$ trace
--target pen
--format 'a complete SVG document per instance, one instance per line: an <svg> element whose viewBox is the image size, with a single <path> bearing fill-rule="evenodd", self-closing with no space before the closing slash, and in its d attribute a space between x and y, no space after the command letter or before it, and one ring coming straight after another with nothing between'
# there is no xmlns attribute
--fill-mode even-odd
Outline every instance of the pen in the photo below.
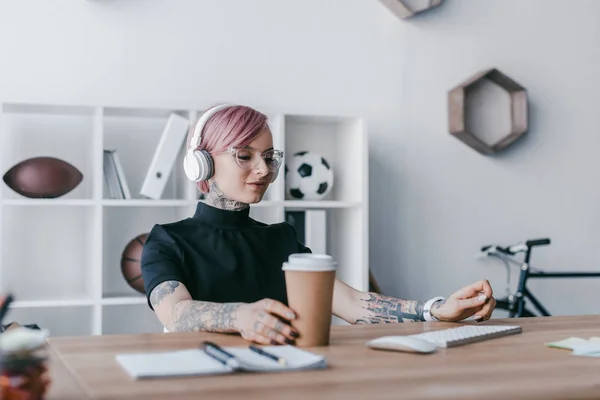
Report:
<svg viewBox="0 0 600 400"><path fill-rule="evenodd" d="M271 359L277 362L283 366L287 366L287 362L284 358L277 356L262 349L258 347L251 345L250 344L249 349L252 351L256 353Z"/></svg>
<svg viewBox="0 0 600 400"><path fill-rule="evenodd" d="M1 324L3 319L8 311L9 307L13 300L13 296L9 294L10 295L5 296L4 300L2 302L0 299L0 326Z"/></svg>
<svg viewBox="0 0 600 400"><path fill-rule="evenodd" d="M208 341L203 341L200 347L203 351L208 355L213 358L225 365L230 367L234 369L239 369L241 366L238 360L230 353L226 351L215 343Z"/></svg>

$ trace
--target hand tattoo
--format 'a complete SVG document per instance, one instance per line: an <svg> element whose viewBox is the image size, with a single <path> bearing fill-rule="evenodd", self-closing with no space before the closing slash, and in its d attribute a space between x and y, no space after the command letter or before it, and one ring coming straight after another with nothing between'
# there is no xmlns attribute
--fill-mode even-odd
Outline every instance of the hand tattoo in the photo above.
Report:
<svg viewBox="0 0 600 400"><path fill-rule="evenodd" d="M362 303L362 308L369 312L356 320L355 324L365 324L388 323L423 321L423 309L424 303L419 301L398 299L374 293L368 293L368 298L361 299Z"/></svg>
<svg viewBox="0 0 600 400"><path fill-rule="evenodd" d="M174 311L174 323L175 331L179 332L194 331L219 332L223 333L236 332L237 310L242 303L216 303L190 300L188 301L183 301L177 304Z"/></svg>
<svg viewBox="0 0 600 400"><path fill-rule="evenodd" d="M437 301L432 305L431 309L438 309L442 308L445 304L446 303L446 299L444 299L442 300Z"/></svg>
<svg viewBox="0 0 600 400"><path fill-rule="evenodd" d="M179 282L175 281L165 281L156 286L152 291L150 297L150 301L153 307L157 306L164 298L166 296L174 293L175 289L179 286Z"/></svg>
<svg viewBox="0 0 600 400"><path fill-rule="evenodd" d="M236 211L243 210L249 207L249 204L226 198L223 192L222 192L215 181L210 185L210 189L206 196L206 203L217 208L225 210L229 210Z"/></svg>

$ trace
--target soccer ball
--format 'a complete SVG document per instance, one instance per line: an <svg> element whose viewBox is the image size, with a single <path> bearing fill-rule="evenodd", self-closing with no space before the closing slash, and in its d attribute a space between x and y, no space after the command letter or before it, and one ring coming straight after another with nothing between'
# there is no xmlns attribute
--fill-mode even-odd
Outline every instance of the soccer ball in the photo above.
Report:
<svg viewBox="0 0 600 400"><path fill-rule="evenodd" d="M285 166L286 190L288 196L294 199L311 200L318 200L324 198L330 191L333 185L333 171L327 161L318 154L306 151L301 151L293 154L292 158Z"/></svg>

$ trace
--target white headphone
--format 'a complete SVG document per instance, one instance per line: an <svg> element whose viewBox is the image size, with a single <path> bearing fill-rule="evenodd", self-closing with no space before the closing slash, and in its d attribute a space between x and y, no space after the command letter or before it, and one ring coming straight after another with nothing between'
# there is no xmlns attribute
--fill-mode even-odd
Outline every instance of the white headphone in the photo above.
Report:
<svg viewBox="0 0 600 400"><path fill-rule="evenodd" d="M196 125L193 135L190 141L189 147L184 158L184 170L188 179L195 182L205 181L211 178L214 173L214 165L213 160L209 152L205 150L197 150L202 140L201 134L208 120L218 112L234 105L230 104L223 104L214 107L206 111L201 117ZM273 172L271 182L275 181L278 175L279 170Z"/></svg>
<svg viewBox="0 0 600 400"><path fill-rule="evenodd" d="M196 182L208 180L214 174L213 162L212 158L208 152L204 150L197 150L197 148L201 142L201 134L205 125L210 118L219 111L230 106L231 105L223 104L210 109L203 114L197 123L187 151L184 160L184 171L189 180Z"/></svg>

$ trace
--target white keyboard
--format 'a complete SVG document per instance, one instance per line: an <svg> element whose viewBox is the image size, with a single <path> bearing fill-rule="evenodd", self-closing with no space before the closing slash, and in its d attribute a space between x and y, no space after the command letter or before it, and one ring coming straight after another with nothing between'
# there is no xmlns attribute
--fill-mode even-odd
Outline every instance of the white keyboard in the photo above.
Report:
<svg viewBox="0 0 600 400"><path fill-rule="evenodd" d="M514 334L523 332L520 326L486 325L477 326L473 325L465 325L459 327L427 332L411 335L410 336L423 339L434 344L438 347L444 348L462 345Z"/></svg>

